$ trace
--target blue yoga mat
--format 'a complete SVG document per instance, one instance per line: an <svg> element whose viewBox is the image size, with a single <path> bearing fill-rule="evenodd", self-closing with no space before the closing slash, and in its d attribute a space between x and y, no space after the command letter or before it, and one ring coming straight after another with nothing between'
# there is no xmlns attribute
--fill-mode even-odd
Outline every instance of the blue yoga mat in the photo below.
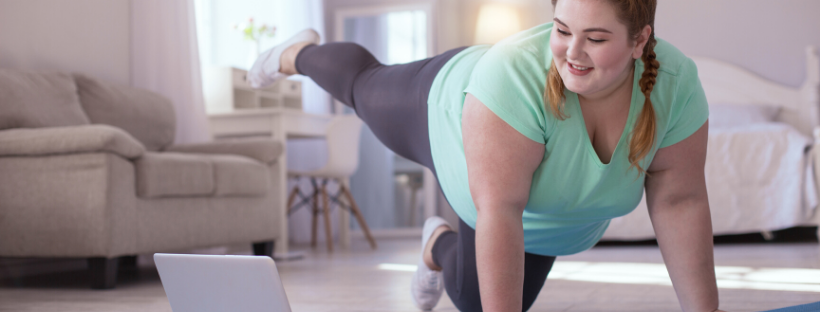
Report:
<svg viewBox="0 0 820 312"><path fill-rule="evenodd" d="M763 312L816 312L820 311L820 302L811 303L783 308L765 311Z"/></svg>

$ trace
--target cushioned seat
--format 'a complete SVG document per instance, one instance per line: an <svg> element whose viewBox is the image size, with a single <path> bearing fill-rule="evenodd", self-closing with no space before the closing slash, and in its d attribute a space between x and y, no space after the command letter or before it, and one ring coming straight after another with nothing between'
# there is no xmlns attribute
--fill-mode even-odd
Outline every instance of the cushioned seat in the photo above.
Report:
<svg viewBox="0 0 820 312"><path fill-rule="evenodd" d="M237 155L223 155L189 154L166 152L147 152L136 161L137 188L138 196L143 198L209 196L264 196L269 188L269 176L268 167L256 161L246 157Z"/></svg>
<svg viewBox="0 0 820 312"><path fill-rule="evenodd" d="M270 168L261 163L244 156L234 155L206 155L207 159L211 162L215 175L215 189L213 195L218 197L235 196L261 196L266 194L271 189L270 184Z"/></svg>

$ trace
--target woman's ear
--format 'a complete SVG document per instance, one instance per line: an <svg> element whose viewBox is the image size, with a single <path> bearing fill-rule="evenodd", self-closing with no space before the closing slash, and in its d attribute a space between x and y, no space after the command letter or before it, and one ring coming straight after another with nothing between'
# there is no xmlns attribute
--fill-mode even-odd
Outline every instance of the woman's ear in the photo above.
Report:
<svg viewBox="0 0 820 312"><path fill-rule="evenodd" d="M652 26L646 25L639 34L639 35L636 41L636 45L633 51L633 56L632 54L633 59L637 59L641 58L644 50L644 48L647 43L652 32Z"/></svg>

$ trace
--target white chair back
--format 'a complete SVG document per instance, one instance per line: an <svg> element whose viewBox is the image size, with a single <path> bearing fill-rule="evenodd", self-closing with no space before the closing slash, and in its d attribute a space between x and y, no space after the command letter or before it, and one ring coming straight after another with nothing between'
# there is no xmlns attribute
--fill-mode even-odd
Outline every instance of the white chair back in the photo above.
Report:
<svg viewBox="0 0 820 312"><path fill-rule="evenodd" d="M342 178L349 178L357 170L359 162L359 144L363 122L356 115L342 115L338 116L334 116L327 128L326 138L328 153L328 160L326 166L314 173L318 175Z"/></svg>

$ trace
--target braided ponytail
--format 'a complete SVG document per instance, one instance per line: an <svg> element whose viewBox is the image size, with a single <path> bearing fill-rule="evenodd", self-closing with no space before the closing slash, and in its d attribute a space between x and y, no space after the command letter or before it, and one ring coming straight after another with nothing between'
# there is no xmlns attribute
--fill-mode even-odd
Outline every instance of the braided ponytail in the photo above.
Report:
<svg viewBox="0 0 820 312"><path fill-rule="evenodd" d="M654 48L656 41L652 34L644 48L642 59L644 63L644 71L639 82L640 88L645 97L643 108L632 132L628 158L630 165L645 174L646 172L638 163L649 154L654 144L656 135L656 116L651 102L650 95L656 82L656 78L658 74L659 63L656 59Z"/></svg>
<svg viewBox="0 0 820 312"><path fill-rule="evenodd" d="M549 103L549 108L553 115L559 120L563 120L570 117L564 113L565 96L563 91L565 87L562 79L556 67L554 60L553 60L548 72L547 83L545 93L545 103Z"/></svg>

